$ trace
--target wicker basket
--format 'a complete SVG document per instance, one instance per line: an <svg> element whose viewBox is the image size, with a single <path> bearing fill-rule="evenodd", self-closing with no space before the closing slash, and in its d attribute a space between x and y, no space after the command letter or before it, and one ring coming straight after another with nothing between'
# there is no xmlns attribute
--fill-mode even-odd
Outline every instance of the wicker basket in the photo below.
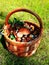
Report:
<svg viewBox="0 0 49 65"><path fill-rule="evenodd" d="M19 8L21 9L16 9L10 12L6 17L4 28L5 30L4 31L4 35L6 42L7 49L14 54L18 56L27 56L27 57L32 55L33 54L34 54L40 43L40 41L42 33L43 28L42 23L42 21L40 17L35 13L34 12L27 9L21 8L23 9ZM9 38L8 37L6 31L5 27L6 29L6 25L9 25L8 21L11 15L16 12L21 12L19 11L27 12L35 16L38 20L39 21L40 27L37 25L33 23L32 23L37 30L38 27L39 31L39 36L33 40L29 42L20 42L14 41Z"/></svg>

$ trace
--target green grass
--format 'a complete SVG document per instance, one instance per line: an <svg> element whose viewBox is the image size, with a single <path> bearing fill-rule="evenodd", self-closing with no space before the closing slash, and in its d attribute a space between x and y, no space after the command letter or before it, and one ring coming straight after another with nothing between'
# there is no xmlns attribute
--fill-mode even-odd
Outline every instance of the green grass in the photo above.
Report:
<svg viewBox="0 0 49 65"><path fill-rule="evenodd" d="M4 21L5 23L5 18L8 13L14 9L19 8L26 8L36 12L41 18L43 22L43 25L44 29L43 34L40 45L38 48L38 49L35 54L28 58L17 57L13 55L5 49L4 49L2 45L1 40L0 41L0 65L49 65L49 0L0 0L0 29L2 24L3 26ZM24 13L18 13L17 15L13 15L23 20L27 19L28 20L34 21L35 23L36 19L33 17L32 19L32 17L29 13L29 15Z"/></svg>

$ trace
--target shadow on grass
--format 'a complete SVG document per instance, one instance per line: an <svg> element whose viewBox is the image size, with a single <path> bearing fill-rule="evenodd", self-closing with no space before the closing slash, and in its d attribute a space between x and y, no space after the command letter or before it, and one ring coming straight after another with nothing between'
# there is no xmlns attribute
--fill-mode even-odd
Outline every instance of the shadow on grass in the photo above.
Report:
<svg viewBox="0 0 49 65"><path fill-rule="evenodd" d="M1 41L1 42L3 46L3 48L7 49L4 36L2 34Z"/></svg>

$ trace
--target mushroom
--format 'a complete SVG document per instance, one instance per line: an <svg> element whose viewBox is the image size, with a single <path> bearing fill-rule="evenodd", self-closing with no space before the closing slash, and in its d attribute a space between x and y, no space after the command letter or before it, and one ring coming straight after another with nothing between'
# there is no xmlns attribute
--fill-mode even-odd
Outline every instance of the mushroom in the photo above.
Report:
<svg viewBox="0 0 49 65"><path fill-rule="evenodd" d="M17 34L18 37L23 37L21 36L26 35L30 34L30 33L29 29L25 28L21 28Z"/></svg>

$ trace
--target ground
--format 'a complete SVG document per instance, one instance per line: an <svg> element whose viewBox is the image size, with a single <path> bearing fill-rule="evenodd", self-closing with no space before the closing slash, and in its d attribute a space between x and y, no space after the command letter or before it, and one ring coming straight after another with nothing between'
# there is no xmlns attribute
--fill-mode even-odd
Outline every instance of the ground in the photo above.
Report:
<svg viewBox="0 0 49 65"><path fill-rule="evenodd" d="M1 40L0 41L0 65L49 65L49 22L48 24L49 20L49 0L0 0L0 29L1 27L5 21L6 15L11 11L14 9L19 8L26 8L31 10L35 12L41 17L43 24L43 34L41 40L41 42L35 54L28 58L26 56L25 58L21 57L17 57L9 52L5 49L4 48L1 42ZM15 17L19 16L17 17L23 20L27 19L28 20L34 21L34 22L37 20L29 14L30 15L23 13L17 13L19 14ZM34 18L35 20L33 20ZM1 39L1 35L0 38ZM21 15L22 14L24 15Z"/></svg>

